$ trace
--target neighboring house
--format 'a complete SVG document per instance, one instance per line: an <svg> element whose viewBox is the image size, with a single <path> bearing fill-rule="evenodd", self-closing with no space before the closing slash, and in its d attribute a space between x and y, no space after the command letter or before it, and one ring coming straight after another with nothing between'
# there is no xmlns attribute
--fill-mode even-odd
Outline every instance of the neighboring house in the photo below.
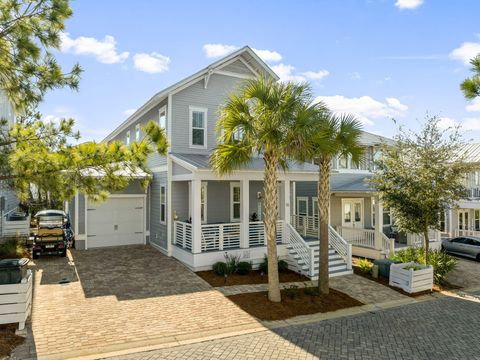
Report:
<svg viewBox="0 0 480 360"><path fill-rule="evenodd" d="M105 203L95 204L79 193L68 206L75 231L77 248L83 249L130 244L149 244L168 256L173 256L195 271L209 269L214 262L224 260L224 253L237 255L255 265L262 261L267 251L262 220L264 163L261 158L254 159L249 165L224 177L216 176L209 164L209 157L217 141L216 126L219 108L226 101L227 95L236 89L245 79L260 76L279 78L249 47L244 47L185 79L156 94L110 134L103 141L121 140L127 143L142 138L142 126L154 118L166 131L170 147L168 156L152 155L147 162L152 176L150 186L144 191L136 180L124 192L113 194ZM380 202L371 203L375 195L363 181L371 175L374 157L379 156L379 144L390 140L364 132L362 140L366 147L366 162L356 169L348 159L337 159L334 163L335 173L332 177L332 193L330 240L330 271L332 276L351 273L352 243L363 241L367 256L380 257L385 255L385 248L393 245L383 234L384 224L388 223L388 212L383 211ZM278 255L289 262L290 267L313 278L318 275L318 222L314 216L316 187L318 167L312 164L291 162L287 172L279 171L279 216L277 230ZM372 208L382 215L383 221L375 227ZM148 174L138 174L140 179Z"/></svg>
<svg viewBox="0 0 480 360"><path fill-rule="evenodd" d="M480 236L480 144L468 144L464 146L463 151L466 161L474 165L475 169L466 176L465 183L468 191L466 198L457 203L457 207L446 211L445 216L441 224L442 230L450 236L464 236L468 235L475 236Z"/></svg>

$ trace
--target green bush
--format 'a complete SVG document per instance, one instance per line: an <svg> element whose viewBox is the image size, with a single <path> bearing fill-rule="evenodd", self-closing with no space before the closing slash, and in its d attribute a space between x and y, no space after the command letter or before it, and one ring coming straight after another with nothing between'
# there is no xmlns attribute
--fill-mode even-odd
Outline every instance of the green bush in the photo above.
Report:
<svg viewBox="0 0 480 360"><path fill-rule="evenodd" d="M240 261L237 265L236 273L240 275L247 275L251 272L252 268L252 266L251 262Z"/></svg>
<svg viewBox="0 0 480 360"><path fill-rule="evenodd" d="M263 261L259 266L259 270L265 274L269 273L268 272L268 261L267 256L265 256ZM286 272L288 269L288 263L284 260L279 260L278 263L278 268L279 272Z"/></svg>
<svg viewBox="0 0 480 360"><path fill-rule="evenodd" d="M434 279L435 283L440 284L444 283L446 275L450 272L456 268L458 262L457 259L451 256L446 253L441 251L436 250L429 252L429 259L428 263L433 266L434 270Z"/></svg>
<svg viewBox="0 0 480 360"><path fill-rule="evenodd" d="M14 239L16 238L10 238L12 239L7 239L5 242L0 244L0 258L14 258L25 257L27 252L24 244L22 240Z"/></svg>
<svg viewBox="0 0 480 360"><path fill-rule="evenodd" d="M232 255L227 254L229 253L225 253L224 258L225 256L225 261L227 268L226 270L228 275L235 273L237 270L238 265L240 261L240 256Z"/></svg>
<svg viewBox="0 0 480 360"><path fill-rule="evenodd" d="M317 287L308 287L304 288L304 294L311 296L318 296L320 295L319 288Z"/></svg>
<svg viewBox="0 0 480 360"><path fill-rule="evenodd" d="M224 262L217 262L213 264L212 269L215 274L221 276L228 275L227 266L228 265Z"/></svg>
<svg viewBox="0 0 480 360"><path fill-rule="evenodd" d="M294 299L298 297L299 293L299 287L296 285L291 285L285 289L285 293L287 296L288 297L293 300Z"/></svg>
<svg viewBox="0 0 480 360"><path fill-rule="evenodd" d="M360 271L365 274L371 274L373 265L373 263L369 260L365 258L358 260L358 266Z"/></svg>
<svg viewBox="0 0 480 360"><path fill-rule="evenodd" d="M440 284L444 282L447 274L453 270L454 270L457 265L457 260L453 257L441 251L435 250L429 250L429 258L428 265L433 265L434 279L435 283ZM403 263L410 262L415 262L421 264L425 264L425 252L424 248L409 248L407 249L398 251L395 255L390 257L391 260L397 260Z"/></svg>
<svg viewBox="0 0 480 360"><path fill-rule="evenodd" d="M278 268L279 272L286 272L288 269L288 263L284 260L279 260L278 263Z"/></svg>

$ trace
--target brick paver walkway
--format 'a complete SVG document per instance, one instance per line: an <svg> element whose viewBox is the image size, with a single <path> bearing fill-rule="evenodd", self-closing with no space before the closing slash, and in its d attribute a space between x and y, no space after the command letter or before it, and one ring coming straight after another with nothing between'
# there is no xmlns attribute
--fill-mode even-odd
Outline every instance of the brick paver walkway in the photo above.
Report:
<svg viewBox="0 0 480 360"><path fill-rule="evenodd" d="M69 352L58 357L66 358L74 354L98 353L139 346L150 345L180 336L200 336L210 331L227 333L239 328L257 328L262 325L173 258L168 258L153 248L145 246L124 247L83 251L73 251L71 258L47 257L34 261L35 282L31 331L33 336L26 344L15 350L14 357L18 359Z"/></svg>
<svg viewBox="0 0 480 360"><path fill-rule="evenodd" d="M190 359L194 360L221 359L350 359L354 360L359 359L433 359L437 360L450 359L480 359L480 303L456 298L443 298L375 312L301 325L290 326L263 332L166 349L111 358L117 360Z"/></svg>

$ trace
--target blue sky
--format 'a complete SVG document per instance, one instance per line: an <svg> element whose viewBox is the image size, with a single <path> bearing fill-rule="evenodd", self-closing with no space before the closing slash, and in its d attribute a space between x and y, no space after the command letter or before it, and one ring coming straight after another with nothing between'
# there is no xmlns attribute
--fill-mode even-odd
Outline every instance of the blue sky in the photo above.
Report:
<svg viewBox="0 0 480 360"><path fill-rule="evenodd" d="M100 140L158 91L197 71L237 47L248 45L255 49L283 79L311 81L315 93L334 110L354 112L364 124L364 130L389 136L396 132L391 117L413 129L417 128L427 112L442 117L442 125L462 124L467 140L480 141L480 102L467 102L458 88L460 83L469 73L468 59L480 51L480 28L478 24L479 0L450 1L426 0L250 1L204 1L78 0L71 3L75 14L67 23L61 50L55 53L65 69L78 61L84 69L79 91L60 90L49 93L41 107L46 119L51 120L66 116L75 118L84 139Z"/></svg>

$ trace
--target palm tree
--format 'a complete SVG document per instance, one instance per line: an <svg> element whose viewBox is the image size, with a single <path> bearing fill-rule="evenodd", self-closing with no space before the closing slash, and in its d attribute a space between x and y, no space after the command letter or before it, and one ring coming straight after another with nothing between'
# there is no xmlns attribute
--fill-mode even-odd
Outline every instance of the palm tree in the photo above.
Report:
<svg viewBox="0 0 480 360"><path fill-rule="evenodd" d="M246 81L238 92L231 94L221 111L217 125L217 129L220 134L219 143L215 148L210 160L213 169L220 175L228 174L248 163L256 156L262 157L265 165L264 176L264 195L265 209L264 220L267 243L269 301L281 302L278 271L276 239L276 222L278 217L277 198L278 169L288 169L288 160L292 158L295 151L303 146L307 139L307 134L312 125L313 114L312 99L310 88L307 84L283 83L278 83L271 79L259 78Z"/></svg>
<svg viewBox="0 0 480 360"><path fill-rule="evenodd" d="M329 294L329 271L328 267L329 231L330 182L331 164L333 159L337 156L347 156L351 157L353 163L358 164L364 151L359 141L361 133L361 123L353 116L348 114L336 115L326 111L318 111L316 117L316 123L310 134L309 145L305 148L309 151L302 154L301 158L313 161L319 166L319 175L317 187L317 197L319 214L319 236L320 240L319 249L319 280L318 284L320 294Z"/></svg>

